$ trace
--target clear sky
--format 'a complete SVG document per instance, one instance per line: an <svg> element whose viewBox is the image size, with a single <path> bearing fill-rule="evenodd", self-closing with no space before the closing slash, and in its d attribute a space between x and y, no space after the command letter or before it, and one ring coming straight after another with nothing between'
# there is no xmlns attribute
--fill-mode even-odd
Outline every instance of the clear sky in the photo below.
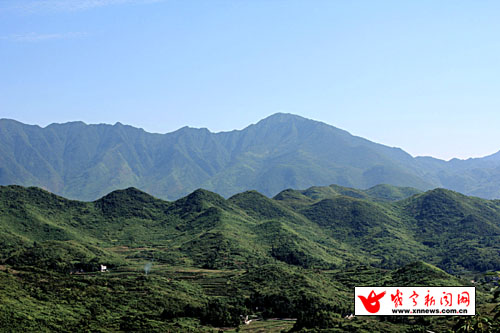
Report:
<svg viewBox="0 0 500 333"><path fill-rule="evenodd" d="M213 131L240 129L276 112L287 112L322 121L373 141L402 148L413 155L426 155L446 159L484 156L500 150L500 1L421 0L417 1L348 0L308 1L248 0L181 0L0 0L0 118L12 118L26 123L44 126L51 123L81 120L87 123L114 123L118 121L158 133L170 132L184 126L206 127Z"/></svg>

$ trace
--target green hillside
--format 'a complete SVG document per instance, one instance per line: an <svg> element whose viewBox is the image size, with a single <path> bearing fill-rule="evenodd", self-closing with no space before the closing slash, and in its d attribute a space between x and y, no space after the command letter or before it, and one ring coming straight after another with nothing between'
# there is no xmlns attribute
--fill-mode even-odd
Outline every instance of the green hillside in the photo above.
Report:
<svg viewBox="0 0 500 333"><path fill-rule="evenodd" d="M176 201L167 202L133 188L113 192L91 203L68 200L40 189L15 186L0 186L0 326L6 331L80 331L209 331L222 327L236 327L242 324L240 315L258 318L294 318L279 324L290 329L325 328L339 332L347 328L356 331L369 331L370 327L389 332L449 329L458 324L457 318L408 319L404 321L387 321L383 318L358 318L354 321L342 318L353 312L352 292L355 285L466 285L476 279L481 314L492 321L495 314L495 272L500 271L500 202L470 197L442 189L421 193L412 189L381 186L362 191L338 186L316 187L301 191L287 189L271 199L255 191L244 192L227 199L212 192L200 189ZM259 325L273 325L271 321L263 320ZM100 272L101 265L107 266L108 272Z"/></svg>

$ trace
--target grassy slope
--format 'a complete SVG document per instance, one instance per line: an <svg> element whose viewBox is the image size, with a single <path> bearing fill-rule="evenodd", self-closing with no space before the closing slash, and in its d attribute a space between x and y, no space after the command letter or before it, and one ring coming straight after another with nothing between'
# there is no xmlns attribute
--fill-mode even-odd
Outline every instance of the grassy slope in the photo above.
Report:
<svg viewBox="0 0 500 333"><path fill-rule="evenodd" d="M435 190L395 202L387 198L387 190L365 191L360 199L356 191L339 187L317 188L312 191L285 191L272 200L254 191L239 194L227 200L212 192L200 190L174 202L162 201L133 188L114 192L96 201L89 203L66 200L38 188L0 187L0 231L3 297L4 323L12 314L22 326L36 319L29 330L65 330L77 327L82 319L92 317L90 328L124 329L127 322L155 330L164 330L191 327L194 331L222 322L203 312L208 307L222 308L220 316L231 322L231 314L246 308L248 312L260 305L260 315L271 317L286 315L301 319L318 305L339 316L350 312L352 285L421 283L456 285L465 283L438 269L423 263L399 268L409 262L422 259L453 272L468 270L472 273L500 267L495 258L498 250L500 202L467 197L446 190ZM75 275L68 274L80 270L94 270L104 263L113 269L111 273ZM328 316L316 319L331 326L342 325L342 319ZM143 268L150 261L153 265L151 276L145 279ZM56 309L68 318L61 322L55 318ZM210 304L213 296L221 297L225 303ZM452 325L439 320L425 325ZM97 303L101 312L97 315L90 313ZM89 295L87 299L75 298L74 293ZM490 302L492 297L485 293L481 301ZM473 264L467 261L468 256L476 256ZM388 190L392 193L408 193L404 190ZM137 298L144 299L144 305L137 305ZM152 314L147 312L152 306L156 309ZM348 324L364 326L364 322ZM117 311L105 311L111 306Z"/></svg>

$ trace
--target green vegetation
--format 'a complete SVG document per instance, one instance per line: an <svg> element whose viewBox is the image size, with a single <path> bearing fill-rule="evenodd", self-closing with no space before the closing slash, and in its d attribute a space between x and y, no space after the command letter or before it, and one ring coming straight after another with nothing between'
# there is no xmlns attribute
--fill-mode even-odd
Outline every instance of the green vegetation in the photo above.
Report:
<svg viewBox="0 0 500 333"><path fill-rule="evenodd" d="M302 191L286 190L271 199L254 191L244 192L227 199L206 190L197 190L185 197L172 202L162 201L134 188L113 192L91 203L68 200L40 189L15 186L1 186L0 192L0 325L3 331L144 331L201 331L265 329L271 331L281 328L296 331L314 330L372 332L413 332L457 330L476 326L495 331L499 326L499 305L498 272L500 268L500 202L468 197L451 191L439 189L423 193L412 189L380 186L367 190L357 190L338 186L316 187ZM468 321L457 317L368 317L345 319L353 310L353 287L364 285L468 285L475 279L479 316ZM244 326L246 316L255 322ZM107 266L107 272L101 272L101 265Z"/></svg>

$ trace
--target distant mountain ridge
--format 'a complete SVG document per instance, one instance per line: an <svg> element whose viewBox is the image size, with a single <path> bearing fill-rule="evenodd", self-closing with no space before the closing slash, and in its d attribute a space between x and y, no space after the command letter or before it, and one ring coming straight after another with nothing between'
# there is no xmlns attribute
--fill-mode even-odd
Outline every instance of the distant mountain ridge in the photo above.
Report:
<svg viewBox="0 0 500 333"><path fill-rule="evenodd" d="M112 125L87 125L82 122L52 124L44 128L5 119L0 119L0 185L38 186L65 197L83 200L94 200L114 190L133 186L164 199L177 199L201 187L228 197L239 192L254 189L268 196L272 196L287 188L304 188L334 184L364 189L380 184L412 187L422 190L443 187L466 194L487 198L500 198L500 153L477 159L444 161L428 157L413 157L402 150L375 143L324 123L289 114L277 113L241 130L213 133L206 129L183 128L167 134L152 134L141 129L119 123Z"/></svg>

